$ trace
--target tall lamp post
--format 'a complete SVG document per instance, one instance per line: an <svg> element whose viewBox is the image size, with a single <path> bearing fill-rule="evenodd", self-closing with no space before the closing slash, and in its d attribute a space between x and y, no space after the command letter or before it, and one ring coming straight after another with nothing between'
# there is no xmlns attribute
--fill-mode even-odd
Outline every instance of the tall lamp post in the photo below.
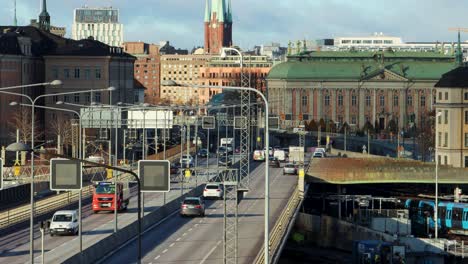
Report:
<svg viewBox="0 0 468 264"><path fill-rule="evenodd" d="M269 248L269 169L268 162L265 162L265 203L264 226L264 263L270 263ZM219 86L194 85L193 88L207 88L205 89L215 88L238 91L253 92L257 94L263 101L265 105L265 149L269 150L269 130L268 126L269 112L268 102L264 94L254 88L246 87ZM166 86L184 86L184 84L179 84L171 80L164 82Z"/></svg>
<svg viewBox="0 0 468 264"><path fill-rule="evenodd" d="M437 126L436 124L435 143L435 164L436 162L435 171L435 201L434 220L434 224L435 230L434 232L436 240L438 237L438 162L438 143L437 130ZM436 115L436 119L435 121L437 125L437 119L442 116L442 112L438 111Z"/></svg>
<svg viewBox="0 0 468 264"><path fill-rule="evenodd" d="M29 100L31 104L31 149L34 149L34 123L35 107L38 100L42 98L61 95L77 94L82 93L88 93L93 91L91 90L81 91L60 93L39 95L34 99L27 95L23 94L5 91L6 89L0 89L0 93L5 94L20 96ZM30 259L31 263L34 263L34 153L32 150L31 155L31 175L30 198L31 207L30 218ZM56 80L50 83L46 83L49 85L56 86L62 84L62 81ZM116 89L113 87L108 87L110 88L97 90L98 91L110 91ZM13 88L19 88L18 86ZM7 89L13 89L12 87Z"/></svg>

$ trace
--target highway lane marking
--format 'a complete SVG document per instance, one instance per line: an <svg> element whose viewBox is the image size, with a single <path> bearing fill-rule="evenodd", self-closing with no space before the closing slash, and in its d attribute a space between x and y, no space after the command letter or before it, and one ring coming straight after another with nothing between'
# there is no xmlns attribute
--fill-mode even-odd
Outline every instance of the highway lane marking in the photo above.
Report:
<svg viewBox="0 0 468 264"><path fill-rule="evenodd" d="M204 220L200 220L199 223L202 223L203 221Z"/></svg>
<svg viewBox="0 0 468 264"><path fill-rule="evenodd" d="M156 260L160 258L160 255L159 255L155 257L154 260Z"/></svg>
<svg viewBox="0 0 468 264"><path fill-rule="evenodd" d="M165 249L165 251L164 249L162 253L164 254L169 251L167 250L169 249Z"/></svg>
<svg viewBox="0 0 468 264"><path fill-rule="evenodd" d="M200 224L195 224L194 227L196 227Z"/></svg>
<svg viewBox="0 0 468 264"><path fill-rule="evenodd" d="M188 233L183 233L182 237L183 236L186 236L187 234Z"/></svg>
<svg viewBox="0 0 468 264"><path fill-rule="evenodd" d="M216 245L212 248L202 260L199 264L203 264L214 251L216 250L217 246L219 246L220 245L222 241L220 240L219 240Z"/></svg>
<svg viewBox="0 0 468 264"><path fill-rule="evenodd" d="M177 238L176 241L180 241L181 239L182 238Z"/></svg>
<svg viewBox="0 0 468 264"><path fill-rule="evenodd" d="M172 247L176 244L174 243L173 243L168 246L171 247Z"/></svg>
<svg viewBox="0 0 468 264"><path fill-rule="evenodd" d="M189 232L193 230L193 228L191 228L188 230Z"/></svg>

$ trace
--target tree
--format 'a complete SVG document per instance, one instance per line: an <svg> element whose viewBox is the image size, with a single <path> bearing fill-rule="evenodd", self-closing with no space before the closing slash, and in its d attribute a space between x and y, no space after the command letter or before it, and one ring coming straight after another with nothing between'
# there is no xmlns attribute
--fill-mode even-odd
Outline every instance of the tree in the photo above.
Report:
<svg viewBox="0 0 468 264"><path fill-rule="evenodd" d="M315 121L316 120L311 120L307 126L307 131L311 131L312 132L317 131L317 125Z"/></svg>
<svg viewBox="0 0 468 264"><path fill-rule="evenodd" d="M345 132L345 127L346 129L348 134L350 132L350 128L347 122L345 122L341 127L339 132L340 134L344 134Z"/></svg>
<svg viewBox="0 0 468 264"><path fill-rule="evenodd" d="M416 147L422 158L422 161L426 161L426 157L430 154L430 149L434 149L435 145L435 121L436 123L435 111L433 110L426 115L422 115L421 118L420 127L417 132L415 140L417 145Z"/></svg>
<svg viewBox="0 0 468 264"><path fill-rule="evenodd" d="M50 133L55 137L53 138L58 138L59 135L61 139L61 140L60 144L68 151L69 147L72 143L72 127L71 120L67 119L62 115L58 115L57 118L53 119L50 123Z"/></svg>
<svg viewBox="0 0 468 264"><path fill-rule="evenodd" d="M374 128L372 124L368 121L367 121L363 127L362 129L364 133L367 133L368 130L371 134L374 132Z"/></svg>
<svg viewBox="0 0 468 264"><path fill-rule="evenodd" d="M31 142L32 129L31 118L31 113L30 108L22 107L19 111L15 112L10 123L10 125L14 128L14 132L10 134L15 141L17 136L16 133L16 129L20 130L19 131L19 137L20 141L24 143ZM37 121L34 124L34 140L36 141L42 138L43 134ZM35 116L35 120L39 120L36 112Z"/></svg>
<svg viewBox="0 0 468 264"><path fill-rule="evenodd" d="M319 122L319 126L321 131L324 132L325 132L326 126L326 125L325 121L322 117Z"/></svg>
<svg viewBox="0 0 468 264"><path fill-rule="evenodd" d="M398 132L398 126L395 120L394 119L390 120L390 121L388 125L388 131L392 132L393 134L397 134Z"/></svg>

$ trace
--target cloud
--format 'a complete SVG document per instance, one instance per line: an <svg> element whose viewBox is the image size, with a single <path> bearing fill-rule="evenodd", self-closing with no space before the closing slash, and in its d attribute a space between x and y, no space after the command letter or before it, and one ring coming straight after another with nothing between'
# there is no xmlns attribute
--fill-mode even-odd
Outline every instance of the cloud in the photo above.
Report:
<svg viewBox="0 0 468 264"><path fill-rule="evenodd" d="M450 27L464 26L465 21L464 16L468 6L468 2L456 0L437 1L433 0L362 0L356 1L346 0L232 0L234 15L234 42L245 48L273 41L285 44L290 40L329 38L339 36L368 35L374 32L383 32L388 35L401 36L406 41L452 41L456 39L456 34L447 30ZM189 48L203 44L203 34L204 0L85 0L47 0L48 10L52 17L52 24L59 26L66 26L69 37L73 16L73 9L84 5L93 6L113 6L119 9L121 22L125 25L125 41L142 41L156 43L162 40L169 40L178 47ZM36 18L40 9L38 0L17 0L19 24L27 24L31 18ZM13 24L13 0L4 0L5 4L0 11L0 25Z"/></svg>

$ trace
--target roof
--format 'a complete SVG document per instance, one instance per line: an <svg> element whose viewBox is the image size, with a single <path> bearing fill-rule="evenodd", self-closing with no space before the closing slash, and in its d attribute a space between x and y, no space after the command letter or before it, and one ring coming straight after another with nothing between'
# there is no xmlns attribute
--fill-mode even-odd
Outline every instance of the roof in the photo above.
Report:
<svg viewBox="0 0 468 264"><path fill-rule="evenodd" d="M439 80L443 73L455 68L454 57L432 52L381 52L377 53L371 52L314 52L290 57L288 62L278 64L271 69L267 78L268 80L277 79L296 79L319 80L364 80L372 77L383 70L387 70L410 80Z"/></svg>
<svg viewBox="0 0 468 264"><path fill-rule="evenodd" d="M459 67L455 69L442 75L442 77L439 81L435 86L435 87L446 88L468 88L468 67Z"/></svg>

